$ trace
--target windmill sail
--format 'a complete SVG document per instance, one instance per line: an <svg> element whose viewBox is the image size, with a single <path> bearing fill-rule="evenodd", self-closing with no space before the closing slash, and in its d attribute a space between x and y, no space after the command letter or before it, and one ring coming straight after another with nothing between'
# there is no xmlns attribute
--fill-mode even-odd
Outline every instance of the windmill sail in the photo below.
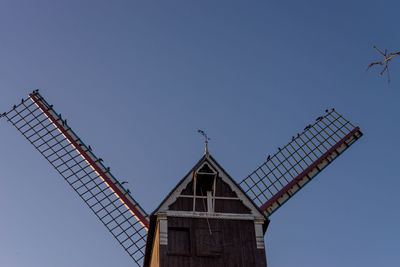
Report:
<svg viewBox="0 0 400 267"><path fill-rule="evenodd" d="M148 227L148 216L140 206L130 195L129 191L125 189L102 163L100 158L98 158L91 152L91 148L85 145L82 141L67 124L65 120L47 103L39 93L35 91L19 104L14 106L12 110L2 115L6 117L18 130L51 164L77 193L118 241L140 267L143 259Z"/></svg>
<svg viewBox="0 0 400 267"><path fill-rule="evenodd" d="M292 137L292 140L286 146L279 148L277 153L272 156L269 156L267 160L240 183L244 190L268 217L319 173L324 168L328 165L341 154L362 135L360 128L354 126L340 115L333 108L323 116L319 117L313 125L308 125L301 134Z"/></svg>

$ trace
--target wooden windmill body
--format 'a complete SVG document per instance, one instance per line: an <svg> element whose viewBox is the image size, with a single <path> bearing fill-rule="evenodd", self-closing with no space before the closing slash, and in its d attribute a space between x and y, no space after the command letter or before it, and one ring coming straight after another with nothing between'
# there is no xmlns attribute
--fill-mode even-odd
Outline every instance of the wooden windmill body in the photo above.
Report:
<svg viewBox="0 0 400 267"><path fill-rule="evenodd" d="M208 152L177 185L152 214L150 218L150 225L145 254L144 266L156 267L179 266L245 266L266 267L266 262L264 240L264 236L269 220L243 191L240 187L215 160Z"/></svg>
<svg viewBox="0 0 400 267"><path fill-rule="evenodd" d="M206 148L205 155L177 185L152 214L148 215L131 194L112 174L109 167L104 166L103 159L93 153L91 146L86 145L71 128L64 119L36 90L7 112L0 114L0 118L6 118L40 153L58 172L93 212L131 257L137 266L154 267L212 267L216 266L239 267L263 267L267 265L265 253L264 236L269 223L269 216L279 208L357 140L362 136L360 128L354 126L333 109L326 111L325 115L318 117L314 123L307 125L302 132L292 137L291 141L272 155L238 184L229 175L208 152L206 135Z"/></svg>

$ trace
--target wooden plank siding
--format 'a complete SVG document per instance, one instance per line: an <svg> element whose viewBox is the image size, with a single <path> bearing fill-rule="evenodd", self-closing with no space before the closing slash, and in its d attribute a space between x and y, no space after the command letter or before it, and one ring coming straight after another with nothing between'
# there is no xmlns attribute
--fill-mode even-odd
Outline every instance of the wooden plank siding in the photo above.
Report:
<svg viewBox="0 0 400 267"><path fill-rule="evenodd" d="M160 267L174 267L178 266L193 267L218 267L222 266L231 267L267 267L265 249L256 249L256 243L254 226L254 222L249 220L236 220L214 219L205 220L207 219L168 217L168 228L175 231L169 231L168 238L168 245L162 245L159 247L160 261ZM189 234L189 241L183 249L182 235L174 235L177 229L187 229ZM170 252L178 247L182 248L184 253L177 255L176 251Z"/></svg>
<svg viewBox="0 0 400 267"><path fill-rule="evenodd" d="M250 214L251 210L244 205L241 200L220 199L216 199L215 204L215 212L227 213L246 214Z"/></svg>
<svg viewBox="0 0 400 267"><path fill-rule="evenodd" d="M159 228L157 225L156 234L154 238L153 249L152 247L151 263L150 267L159 267L160 265L160 258L159 251L160 253L159 244Z"/></svg>

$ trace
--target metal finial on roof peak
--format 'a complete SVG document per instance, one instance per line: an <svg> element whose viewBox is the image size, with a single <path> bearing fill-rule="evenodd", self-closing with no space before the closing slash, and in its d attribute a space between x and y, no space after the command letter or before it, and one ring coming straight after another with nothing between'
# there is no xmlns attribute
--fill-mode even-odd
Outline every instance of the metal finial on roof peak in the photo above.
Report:
<svg viewBox="0 0 400 267"><path fill-rule="evenodd" d="M205 155L208 155L209 154L208 147L208 142L210 139L207 135L205 131L198 129L198 131L197 132L204 136L205 140Z"/></svg>

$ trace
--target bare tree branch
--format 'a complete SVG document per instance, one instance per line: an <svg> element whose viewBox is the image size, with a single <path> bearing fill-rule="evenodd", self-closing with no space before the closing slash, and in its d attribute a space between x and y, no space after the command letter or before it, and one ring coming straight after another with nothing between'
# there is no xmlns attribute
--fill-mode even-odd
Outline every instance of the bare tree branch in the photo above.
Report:
<svg viewBox="0 0 400 267"><path fill-rule="evenodd" d="M380 61L371 63L367 66L366 70L368 70L372 67L376 65L385 65L381 72L380 73L381 77L386 71L388 79L388 83L390 83L389 64L390 61L396 56L400 56L400 51L393 53L388 54L386 48L384 52L379 49L374 45L371 47L373 48L384 57L384 59Z"/></svg>

